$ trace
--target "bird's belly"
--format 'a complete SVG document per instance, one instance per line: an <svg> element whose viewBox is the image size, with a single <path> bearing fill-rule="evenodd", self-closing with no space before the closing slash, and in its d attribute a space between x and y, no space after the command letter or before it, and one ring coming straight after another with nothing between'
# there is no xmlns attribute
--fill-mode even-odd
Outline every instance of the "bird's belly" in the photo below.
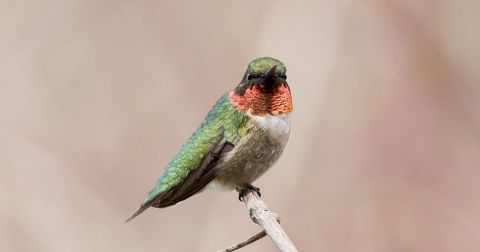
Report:
<svg viewBox="0 0 480 252"><path fill-rule="evenodd" d="M278 159L281 155L288 140L289 132L289 122L282 124L279 129L272 129L269 124L265 125L261 125L253 121L249 134L236 145L233 151L226 156L220 164L220 173L210 186L215 189L232 190L244 184L251 183L266 172ZM289 120L287 118L277 120Z"/></svg>

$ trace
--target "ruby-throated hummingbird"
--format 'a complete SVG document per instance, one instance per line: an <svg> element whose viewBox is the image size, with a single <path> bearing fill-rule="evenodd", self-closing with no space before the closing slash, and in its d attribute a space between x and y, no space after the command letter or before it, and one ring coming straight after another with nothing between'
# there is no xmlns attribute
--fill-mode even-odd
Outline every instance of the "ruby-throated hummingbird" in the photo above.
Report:
<svg viewBox="0 0 480 252"><path fill-rule="evenodd" d="M127 222L131 220L150 207L161 208L171 206L192 196L206 187L220 188L230 190L237 189L254 188L251 183L266 172L280 156L289 138L290 124L288 116L292 109L292 99L290 89L286 80L286 69L283 63L273 58L263 57L250 62L240 83L231 91L226 93L217 101L204 120L167 166L153 188L149 193L137 212L130 217Z"/></svg>

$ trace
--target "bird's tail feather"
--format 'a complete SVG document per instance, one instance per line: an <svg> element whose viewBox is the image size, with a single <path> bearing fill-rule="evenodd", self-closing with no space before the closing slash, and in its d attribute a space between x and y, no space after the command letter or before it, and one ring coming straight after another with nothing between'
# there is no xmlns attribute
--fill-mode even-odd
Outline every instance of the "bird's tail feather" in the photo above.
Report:
<svg viewBox="0 0 480 252"><path fill-rule="evenodd" d="M131 221L132 220L143 212L148 208L150 207L150 204L145 204L147 205L142 205L132 216L125 221L125 223L127 223Z"/></svg>

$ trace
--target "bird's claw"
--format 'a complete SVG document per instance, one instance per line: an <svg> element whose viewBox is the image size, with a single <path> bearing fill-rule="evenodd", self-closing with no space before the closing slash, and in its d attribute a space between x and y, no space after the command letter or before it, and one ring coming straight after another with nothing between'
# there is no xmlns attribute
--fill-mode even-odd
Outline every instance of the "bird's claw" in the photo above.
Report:
<svg viewBox="0 0 480 252"><path fill-rule="evenodd" d="M244 185L238 189L239 194L238 198L241 202L242 200L242 199L246 194L247 193L252 190L256 192L260 198L261 196L260 188L258 187L256 187L250 184L246 184Z"/></svg>

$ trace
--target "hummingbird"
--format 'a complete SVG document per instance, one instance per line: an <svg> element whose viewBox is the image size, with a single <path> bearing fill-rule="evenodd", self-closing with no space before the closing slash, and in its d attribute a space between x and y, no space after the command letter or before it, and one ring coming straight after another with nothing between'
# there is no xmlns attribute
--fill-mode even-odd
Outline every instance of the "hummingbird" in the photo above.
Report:
<svg viewBox="0 0 480 252"><path fill-rule="evenodd" d="M277 59L266 57L261 57L250 62L239 84L232 90L220 97L209 112L204 120L166 166L162 174L137 211L125 222L130 221L150 207L163 208L176 204L207 188L218 190L236 190L240 192L253 188L260 195L259 189L251 184L268 170L280 157L288 141L290 130L290 122L289 115L292 111L292 97L287 80L285 65Z"/></svg>

